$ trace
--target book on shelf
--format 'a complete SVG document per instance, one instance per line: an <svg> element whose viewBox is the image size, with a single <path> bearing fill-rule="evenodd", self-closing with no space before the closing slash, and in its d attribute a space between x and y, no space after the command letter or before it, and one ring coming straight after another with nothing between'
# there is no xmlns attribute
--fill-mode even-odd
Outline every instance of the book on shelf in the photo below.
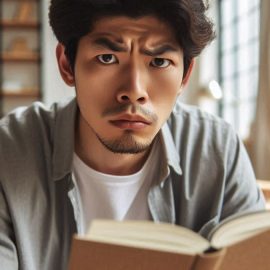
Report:
<svg viewBox="0 0 270 270"><path fill-rule="evenodd" d="M69 270L123 270L218 270L265 270L270 269L270 211L259 211L231 217L219 224L211 233L208 240L196 233L186 228L172 224L160 223L156 223L149 221L129 221L95 220L92 223L88 233L83 236L76 235L73 239L69 264Z"/></svg>
<svg viewBox="0 0 270 270"><path fill-rule="evenodd" d="M15 21L22 22L29 21L31 18L33 14L33 3L26 1L22 1L19 6L14 18Z"/></svg>

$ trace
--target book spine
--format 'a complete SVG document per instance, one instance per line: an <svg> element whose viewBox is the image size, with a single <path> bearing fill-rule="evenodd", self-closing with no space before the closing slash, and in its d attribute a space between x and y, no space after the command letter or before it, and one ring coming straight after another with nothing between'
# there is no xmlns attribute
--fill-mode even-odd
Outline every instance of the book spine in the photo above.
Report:
<svg viewBox="0 0 270 270"><path fill-rule="evenodd" d="M218 270L226 253L226 248L219 250L207 253L202 254L198 254L196 258L193 267L192 265L192 270Z"/></svg>

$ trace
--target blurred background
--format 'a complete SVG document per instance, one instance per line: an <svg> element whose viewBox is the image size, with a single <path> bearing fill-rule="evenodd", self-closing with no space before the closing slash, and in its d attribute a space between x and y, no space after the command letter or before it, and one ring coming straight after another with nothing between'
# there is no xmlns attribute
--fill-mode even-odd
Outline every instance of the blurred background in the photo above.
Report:
<svg viewBox="0 0 270 270"><path fill-rule="evenodd" d="M210 45L196 61L192 77L181 98L182 102L198 106L207 111L223 118L232 125L246 146L255 170L257 178L270 180L270 121L270 111L269 107L270 97L270 33L269 29L270 21L270 0L210 0L210 6L209 15L214 23L217 36L216 40ZM34 101L39 100L49 105L55 102L74 95L74 89L67 87L62 81L59 74L55 57L56 40L52 33L48 23L48 12L49 0L0 0L0 117L19 106L29 105Z"/></svg>

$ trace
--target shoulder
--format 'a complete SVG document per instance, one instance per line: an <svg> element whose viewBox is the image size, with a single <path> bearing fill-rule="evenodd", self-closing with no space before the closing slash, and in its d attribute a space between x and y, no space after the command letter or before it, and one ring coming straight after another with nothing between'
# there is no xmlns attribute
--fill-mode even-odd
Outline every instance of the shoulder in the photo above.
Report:
<svg viewBox="0 0 270 270"><path fill-rule="evenodd" d="M182 170L186 172L189 171L189 172L195 180L197 175L208 175L214 181L219 178L223 178L219 175L223 173L227 175L232 171L236 163L240 163L244 166L250 167L250 163L245 149L241 140L234 130L231 125L220 118L203 111L195 107L179 103L174 110L168 122L170 130L176 149L180 157ZM209 170L211 167L211 173ZM224 180L226 177L224 174Z"/></svg>
<svg viewBox="0 0 270 270"><path fill-rule="evenodd" d="M58 114L68 106L69 102L55 103L51 106L47 106L40 102L35 102L28 107L20 107L11 112L0 120L0 145L5 140L14 140L17 138L23 139L25 136L25 139L29 139L34 137L40 135L40 132L49 134L54 124L56 118ZM30 137L26 136L29 135Z"/></svg>
<svg viewBox="0 0 270 270"><path fill-rule="evenodd" d="M168 121L172 134L176 139L185 137L187 139L195 141L206 141L219 144L224 144L227 139L231 140L238 141L238 137L235 132L231 125L219 117L206 112L194 106L188 105L178 102L175 107Z"/></svg>
<svg viewBox="0 0 270 270"><path fill-rule="evenodd" d="M224 129L231 128L230 124L225 121L219 117L202 110L196 106L184 104L180 102L177 102L175 106L171 116L171 120L174 121L180 119L184 120L186 124L187 121L191 123L192 124L197 124L198 126L209 125L213 125L219 127L226 128Z"/></svg>
<svg viewBox="0 0 270 270"><path fill-rule="evenodd" d="M12 131L16 132L15 131L16 129L23 130L27 127L31 127L31 125L34 125L38 123L42 123L46 119L46 115L48 115L48 110L45 106L45 105L39 102L34 102L31 106L27 107L20 107L11 112L4 117L0 120L0 129L1 131L0 135L3 135L3 133L7 133L11 135Z"/></svg>
<svg viewBox="0 0 270 270"><path fill-rule="evenodd" d="M21 107L16 109L10 113L0 120L0 145L2 149L7 149L7 147L11 147L12 143L15 147L18 144L23 144L30 140L30 138L41 130L41 126L46 125L46 121L47 115L45 107L42 103L36 102L31 105L32 106L26 107Z"/></svg>
<svg viewBox="0 0 270 270"><path fill-rule="evenodd" d="M39 162L41 163L45 157L50 157L53 147L54 141L54 133L57 132L56 123L61 114L69 105L70 101L63 103L56 103L49 107L39 102L35 102L31 106L18 108L10 113L0 120L0 149L1 153L0 158L0 175L8 172L7 168L9 168L9 173L16 168L20 168L20 171L24 166L30 168L32 163ZM70 116L65 113L66 117Z"/></svg>

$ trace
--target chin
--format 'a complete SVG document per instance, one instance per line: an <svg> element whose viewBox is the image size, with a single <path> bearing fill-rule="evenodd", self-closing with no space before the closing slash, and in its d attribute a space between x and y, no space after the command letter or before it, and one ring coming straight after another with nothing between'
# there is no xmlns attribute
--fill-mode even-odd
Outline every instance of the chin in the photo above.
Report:
<svg viewBox="0 0 270 270"><path fill-rule="evenodd" d="M107 139L97 135L97 136L99 140L105 148L114 153L121 154L135 154L142 153L148 150L151 145L153 140L149 139L145 139L143 140L139 139L135 136L129 132L128 132L119 138L113 139Z"/></svg>

